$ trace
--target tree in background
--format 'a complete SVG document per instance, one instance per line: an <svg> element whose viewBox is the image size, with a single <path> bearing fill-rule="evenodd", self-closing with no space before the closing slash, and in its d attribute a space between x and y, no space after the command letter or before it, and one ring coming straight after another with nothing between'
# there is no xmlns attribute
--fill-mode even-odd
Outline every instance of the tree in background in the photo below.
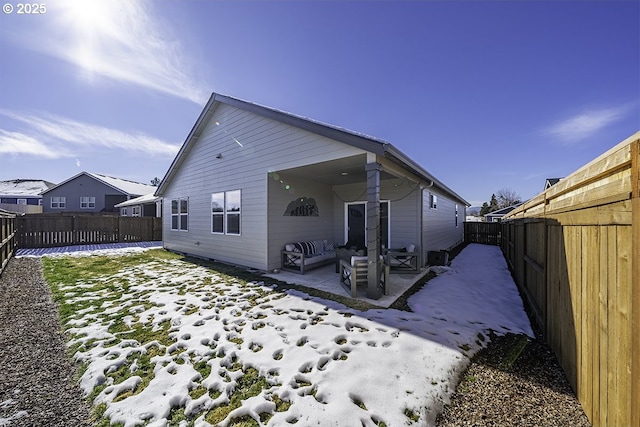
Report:
<svg viewBox="0 0 640 427"><path fill-rule="evenodd" d="M480 211L480 215L483 216L500 208L498 206L498 201L495 194L492 194L491 199L488 204L486 201L482 206Z"/></svg>
<svg viewBox="0 0 640 427"><path fill-rule="evenodd" d="M160 182L160 179L157 177L156 177L151 180L151 184L155 186L158 186Z"/></svg>
<svg viewBox="0 0 640 427"><path fill-rule="evenodd" d="M484 202L479 212L479 215L482 216L487 215L485 214L489 213L489 206L487 202Z"/></svg>
<svg viewBox="0 0 640 427"><path fill-rule="evenodd" d="M516 192L512 189L508 188L504 188L499 190L497 194L497 204L499 209L505 208L521 202L521 196Z"/></svg>
<svg viewBox="0 0 640 427"><path fill-rule="evenodd" d="M479 213L481 217L487 214L503 208L508 207L521 202L521 197L514 190L507 188L503 188L497 192L497 195L493 193L489 202L484 202Z"/></svg>

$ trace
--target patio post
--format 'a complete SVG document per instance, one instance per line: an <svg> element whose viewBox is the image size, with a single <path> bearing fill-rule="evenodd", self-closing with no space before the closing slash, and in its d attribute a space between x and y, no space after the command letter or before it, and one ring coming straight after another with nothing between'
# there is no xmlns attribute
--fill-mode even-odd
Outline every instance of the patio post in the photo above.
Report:
<svg viewBox="0 0 640 427"><path fill-rule="evenodd" d="M365 168L367 175L367 243L368 265L368 276L367 298L378 299L382 296L380 282L381 279L379 267L381 246L380 248L380 172L382 167L378 162L367 163Z"/></svg>

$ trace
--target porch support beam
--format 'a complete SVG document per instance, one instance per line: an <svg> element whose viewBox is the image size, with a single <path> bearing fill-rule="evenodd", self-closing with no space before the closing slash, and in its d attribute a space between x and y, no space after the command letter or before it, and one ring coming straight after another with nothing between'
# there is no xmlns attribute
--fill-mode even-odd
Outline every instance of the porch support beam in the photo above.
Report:
<svg viewBox="0 0 640 427"><path fill-rule="evenodd" d="M380 226L380 174L383 166L376 162L366 163L367 183L367 243L368 265L368 277L367 298L378 299L382 296L380 280L381 281L380 257L381 253Z"/></svg>

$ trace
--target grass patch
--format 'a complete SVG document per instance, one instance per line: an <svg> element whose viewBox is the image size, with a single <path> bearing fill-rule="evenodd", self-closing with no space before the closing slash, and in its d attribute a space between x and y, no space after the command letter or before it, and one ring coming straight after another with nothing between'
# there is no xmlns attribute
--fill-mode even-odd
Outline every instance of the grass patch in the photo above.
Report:
<svg viewBox="0 0 640 427"><path fill-rule="evenodd" d="M236 386L233 393L229 398L229 404L220 406L213 409L205 416L205 421L211 424L216 425L223 421L228 415L232 411L242 405L242 401L255 396L259 395L262 390L269 387L265 377L260 376L258 372L255 368L251 367L243 370L243 375L236 380ZM250 424L256 421L252 419L248 420L243 418L231 421L229 425L240 426L254 426L259 424Z"/></svg>
<svg viewBox="0 0 640 427"><path fill-rule="evenodd" d="M417 422L420 418L420 414L408 408L405 408L404 413L404 415L408 418L413 422Z"/></svg>
<svg viewBox="0 0 640 427"><path fill-rule="evenodd" d="M511 369L516 360L517 360L529 343L529 337L523 334L519 335L514 335L513 341L507 346L507 350L505 355L502 360L501 364L499 365L501 369L506 371Z"/></svg>
<svg viewBox="0 0 640 427"><path fill-rule="evenodd" d="M295 289L319 297L336 301L362 311L378 306L309 288L291 285L265 278L261 273L230 265L199 260L159 249L123 256L50 257L42 258L45 278L59 307L59 316L64 328L81 328L91 324L103 327L109 336L96 339L80 333L68 338L78 341L68 348L69 357L99 345L109 351L113 361L119 363L117 346L123 346L129 340L128 347L158 343L129 355L117 368L105 374L108 380L94 387L88 398L91 403L111 384L118 385L136 376L142 378L137 386L114 397L114 402L122 401L143 391L154 378L155 363L150 360L157 355L169 356L165 349L176 342L169 337L171 326L170 319L154 325L153 318L141 312L157 307L150 297L156 292L139 286L154 280L160 288L169 288L179 295L197 295L203 285L210 291L201 301L219 304L218 298L224 298L228 306L236 306L238 316L252 307L270 308L269 302L286 297L288 290ZM266 378L253 368L246 368L233 358L227 370L226 381L235 381L235 389L228 398L229 403L206 411L205 420L211 424L216 425L226 419L231 411L242 406L243 401L270 388ZM187 272L202 266L210 271L202 273L197 270L196 280L175 283L155 271L171 271L165 268L167 262ZM252 342L245 342L240 334L245 323L230 321L228 340L238 346L248 345L253 352L263 351L261 346ZM229 426L253 426L268 423L273 414L261 413L259 422L247 416L227 421ZM185 417L184 408L173 408L167 419L169 425L192 425L193 421ZM97 426L111 426L110 421L103 416L108 406L100 404L93 409L91 423ZM192 400L207 395L213 399L219 398L223 392L196 385L189 393ZM211 375L212 368L206 361L190 359L195 369L204 379ZM179 308L182 315L195 315L201 308L184 297ZM266 397L274 401L276 413L288 411L292 403L273 394ZM177 347L171 355L176 363L188 363L191 356L183 355L185 349ZM267 324L260 320L268 317L263 313L256 313L250 326L256 329L264 328ZM312 325L323 320L321 315L311 317ZM254 285L265 282L275 286L271 289ZM165 316L160 308L150 316ZM306 337L297 342L298 347L307 344ZM300 381L298 387L311 387L306 381ZM87 370L88 363L80 370L78 378ZM276 360L283 358L281 352L273 355ZM346 360L348 355L341 353L340 360ZM223 357L225 352L219 351L217 357ZM235 302L246 302L245 307ZM188 261L179 264L174 261ZM315 389L310 392L315 397Z"/></svg>

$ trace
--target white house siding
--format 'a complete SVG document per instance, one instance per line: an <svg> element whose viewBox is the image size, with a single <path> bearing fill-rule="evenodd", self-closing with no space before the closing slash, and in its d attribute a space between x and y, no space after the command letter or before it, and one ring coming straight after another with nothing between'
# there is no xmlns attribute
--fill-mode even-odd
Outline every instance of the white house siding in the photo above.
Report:
<svg viewBox="0 0 640 427"><path fill-rule="evenodd" d="M280 268L280 251L284 249L284 245L291 242L311 240L333 240L333 209L332 191L330 186L298 178L293 178L283 174L277 174L278 180L273 175L268 179L269 195L269 215L268 222L269 232L268 261L269 269ZM314 198L318 209L318 216L284 216L285 212L289 203L300 197Z"/></svg>
<svg viewBox="0 0 640 427"><path fill-rule="evenodd" d="M463 223L465 216L465 206L459 202L452 200L443 194L434 189L423 189L422 205L423 213L423 234L422 239L423 249L423 255L426 262L427 251L438 250L448 250L454 247L463 241L464 233ZM436 209L430 209L429 193L434 193L437 197L437 202ZM455 207L457 202L458 204L458 223L456 228L455 215Z"/></svg>
<svg viewBox="0 0 640 427"><path fill-rule="evenodd" d="M267 201L269 172L360 154L362 150L317 135L225 104L219 104L198 138L193 144L164 193L163 216L164 227L163 238L166 248L191 254L266 270L280 266L273 264L275 257L269 257L268 240L268 205ZM240 189L242 194L241 236L211 234L210 202L212 193ZM171 231L171 199L189 197L189 231Z"/></svg>
<svg viewBox="0 0 640 427"><path fill-rule="evenodd" d="M389 246L394 248L403 247L412 244L416 245L417 250L420 250L420 191L417 184L400 178L381 181L381 201L390 201L390 239ZM366 202L366 183L345 185L334 187L334 202L336 206L334 213L334 240L344 243L345 235L345 202Z"/></svg>

